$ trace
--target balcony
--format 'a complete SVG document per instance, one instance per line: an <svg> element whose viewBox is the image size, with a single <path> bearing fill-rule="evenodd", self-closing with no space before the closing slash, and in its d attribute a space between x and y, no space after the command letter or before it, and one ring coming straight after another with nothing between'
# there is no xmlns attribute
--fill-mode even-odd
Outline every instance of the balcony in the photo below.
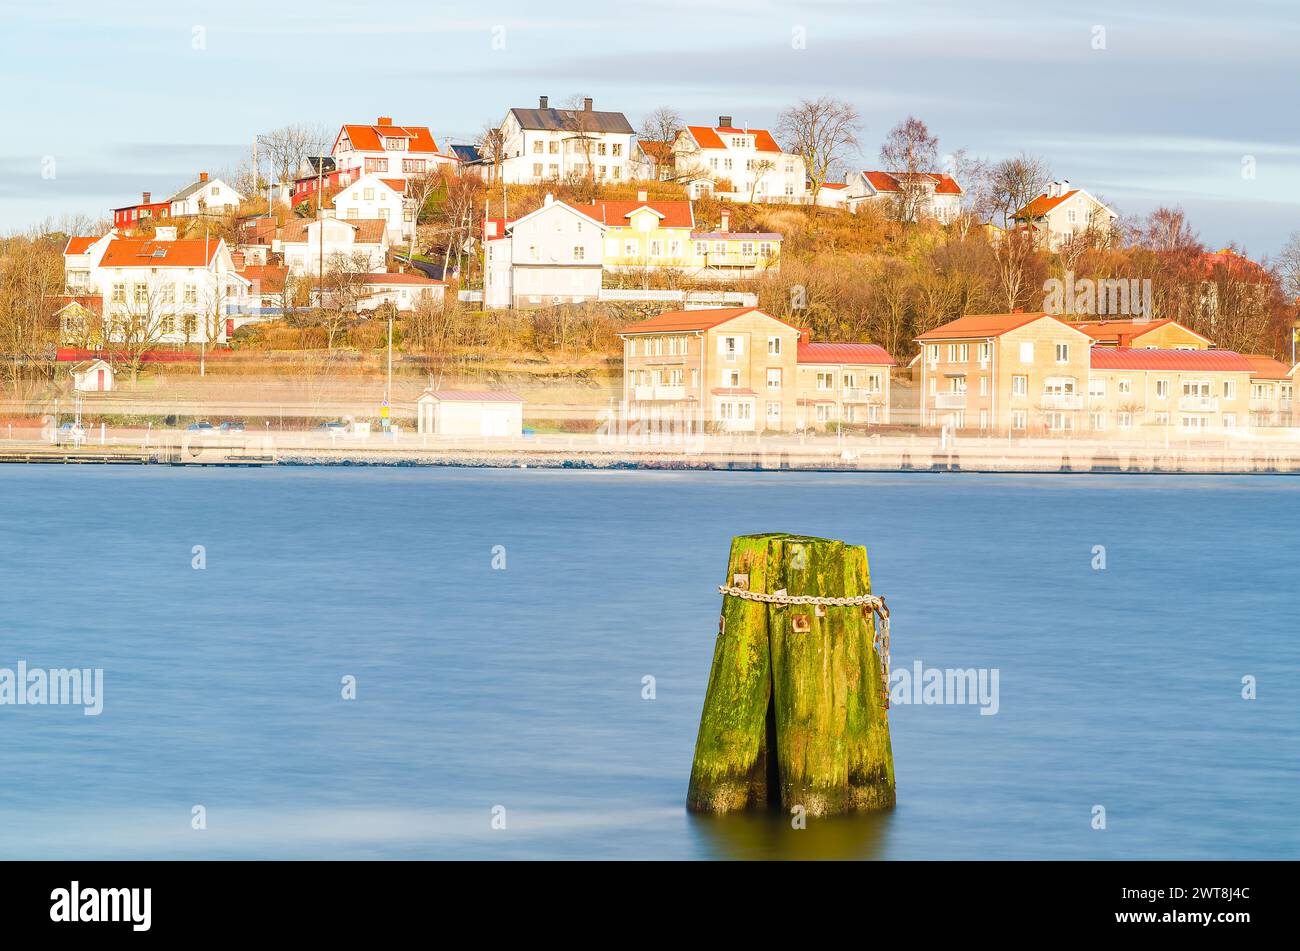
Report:
<svg viewBox="0 0 1300 951"><path fill-rule="evenodd" d="M1217 412L1219 405L1219 398L1208 396L1201 396L1185 395L1179 398L1179 409L1188 412Z"/></svg>
<svg viewBox="0 0 1300 951"><path fill-rule="evenodd" d="M648 385L633 387L633 399L639 402L662 401L677 401L685 398L685 386L681 385Z"/></svg>
<svg viewBox="0 0 1300 951"><path fill-rule="evenodd" d="M880 390L856 387L844 387L842 394L842 402L849 403L863 403L880 402L882 395Z"/></svg>
<svg viewBox="0 0 1300 951"><path fill-rule="evenodd" d="M965 409L967 404L966 394L963 392L942 392L934 395L935 409Z"/></svg>
<svg viewBox="0 0 1300 951"><path fill-rule="evenodd" d="M1083 406L1083 395L1075 393L1043 393L1041 402L1043 409L1052 410L1081 410Z"/></svg>

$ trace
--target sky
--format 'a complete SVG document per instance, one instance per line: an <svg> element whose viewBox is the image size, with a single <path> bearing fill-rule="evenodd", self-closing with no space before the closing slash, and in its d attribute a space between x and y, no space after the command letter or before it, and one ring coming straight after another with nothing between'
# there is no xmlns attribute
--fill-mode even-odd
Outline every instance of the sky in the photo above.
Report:
<svg viewBox="0 0 1300 951"><path fill-rule="evenodd" d="M782 109L802 99L830 94L855 104L863 119L856 167L877 168L880 142L891 126L911 114L926 121L945 154L960 149L995 161L1025 151L1045 157L1055 175L1104 199L1123 216L1140 216L1161 205L1182 206L1203 242L1214 248L1234 243L1256 258L1274 255L1300 225L1299 0L1060 2L1053 0L721 0L561 0L546 5L520 0L380 6L335 0L301 3L0 0L0 234L79 214L100 218L147 190L165 197L206 171L235 168L256 135L295 121L330 127L391 115L398 123L430 126L439 142L467 142L513 107L533 107L544 93L554 104L591 95L597 109L624 112L635 127L655 107L669 105L692 124L712 124L723 114L748 127L771 127Z"/></svg>

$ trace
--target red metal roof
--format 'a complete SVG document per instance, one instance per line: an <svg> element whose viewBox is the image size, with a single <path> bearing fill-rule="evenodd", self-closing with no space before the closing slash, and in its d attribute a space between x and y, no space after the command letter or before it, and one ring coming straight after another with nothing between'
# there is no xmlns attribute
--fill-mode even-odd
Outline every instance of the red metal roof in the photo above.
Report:
<svg viewBox="0 0 1300 951"><path fill-rule="evenodd" d="M1252 372L1253 368L1251 362L1237 352L1225 350L1178 350L1174 349L1093 347L1090 351L1090 365L1094 369Z"/></svg>
<svg viewBox="0 0 1300 951"><path fill-rule="evenodd" d="M965 339L989 337L996 337L1045 317L1072 329L1079 329L1044 312L1033 312L1029 313L1019 313L964 316L920 335L919 340Z"/></svg>
<svg viewBox="0 0 1300 951"><path fill-rule="evenodd" d="M1252 365L1252 376L1257 378L1274 380L1290 378L1292 368L1271 357L1264 355L1244 355L1245 359Z"/></svg>
<svg viewBox="0 0 1300 951"><path fill-rule="evenodd" d="M756 307L742 307L740 308L706 309L668 312L660 314L638 323L619 328L616 332L622 334L660 333L707 330L731 320L756 311L794 329L798 329L779 318L775 318Z"/></svg>
<svg viewBox="0 0 1300 951"><path fill-rule="evenodd" d="M361 282L366 285L444 285L444 281L427 277L421 274L376 272L361 275Z"/></svg>
<svg viewBox="0 0 1300 951"><path fill-rule="evenodd" d="M522 397L508 391L475 391L453 390L434 390L423 392L422 396L430 396L440 401L457 402L525 402Z"/></svg>
<svg viewBox="0 0 1300 951"><path fill-rule="evenodd" d="M875 344L847 343L821 343L801 342L797 348L797 362L807 364L831 364L880 365L893 366L897 363L884 348Z"/></svg>

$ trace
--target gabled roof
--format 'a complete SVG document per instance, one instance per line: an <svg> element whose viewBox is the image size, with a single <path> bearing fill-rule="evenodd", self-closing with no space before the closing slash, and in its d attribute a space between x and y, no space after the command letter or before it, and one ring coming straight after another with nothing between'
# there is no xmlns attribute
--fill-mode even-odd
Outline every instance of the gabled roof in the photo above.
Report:
<svg viewBox="0 0 1300 951"><path fill-rule="evenodd" d="M1057 196L1040 195L1016 212L1012 217L1017 218L1034 218L1041 217L1079 192L1077 188Z"/></svg>
<svg viewBox="0 0 1300 951"><path fill-rule="evenodd" d="M848 343L822 343L800 342L797 347L797 362L803 364L868 365L897 365L893 357L881 346L874 344Z"/></svg>
<svg viewBox="0 0 1300 951"><path fill-rule="evenodd" d="M1099 342L1120 345L1136 340L1157 329L1173 325L1209 345L1213 344L1211 340L1170 318L1156 320L1107 320L1078 322L1071 324Z"/></svg>
<svg viewBox="0 0 1300 951"><path fill-rule="evenodd" d="M1252 364L1243 356L1237 352L1225 350L1178 350L1170 349L1093 347L1090 351L1090 365L1094 369L1188 371L1252 372Z"/></svg>
<svg viewBox="0 0 1300 951"><path fill-rule="evenodd" d="M1271 357L1265 355L1251 354L1242 356L1252 365L1251 375L1256 378L1270 380L1289 379L1293 369Z"/></svg>
<svg viewBox="0 0 1300 951"><path fill-rule="evenodd" d="M552 108L540 109L513 108L511 112L522 129L529 130L564 131L574 132L632 134L634 130L623 113L591 110L559 109Z"/></svg>
<svg viewBox="0 0 1300 951"><path fill-rule="evenodd" d="M964 339L996 337L1043 318L1052 320L1067 328L1086 336L1077 326L1066 323L1045 312L981 315L967 315L933 329L919 336L918 340Z"/></svg>
<svg viewBox="0 0 1300 951"><path fill-rule="evenodd" d="M653 140L641 139L639 144L645 154L652 160L658 163L669 162L674 159L673 142L666 140Z"/></svg>
<svg viewBox="0 0 1300 951"><path fill-rule="evenodd" d="M454 144L449 147L452 154L460 161L466 163L475 163L482 160L478 146L470 144Z"/></svg>
<svg viewBox="0 0 1300 951"><path fill-rule="evenodd" d="M950 194L961 195L963 191L956 181L950 176L945 174L924 172L918 173L875 171L865 171L860 172L877 191L891 193L900 191L904 182L915 179L925 184L933 183L936 194Z"/></svg>
<svg viewBox="0 0 1300 951"><path fill-rule="evenodd" d="M768 314L757 307L707 309L665 312L638 323L619 328L616 333L621 334L664 333L708 330L752 312L757 312L794 329L798 329L786 321Z"/></svg>
<svg viewBox="0 0 1300 951"><path fill-rule="evenodd" d="M428 277L421 274L380 272L361 275L361 283L372 286L377 285L401 285L434 286L444 285L445 281Z"/></svg>
<svg viewBox="0 0 1300 951"><path fill-rule="evenodd" d="M391 120L382 120L374 124L344 124L335 140L335 149L345 133L355 151L387 151L383 142L384 138L396 137L407 139L407 148L401 151L415 153L435 153L439 151L435 141L428 127L412 126L402 126L391 124Z"/></svg>
<svg viewBox="0 0 1300 951"><path fill-rule="evenodd" d="M381 219L366 219L330 218L328 219L294 219L285 223L282 232L282 241L286 243L300 243L307 240L309 226L318 221L329 221L338 222L352 227L355 233L355 243L374 244L382 243L383 238L387 231L388 223Z"/></svg>
<svg viewBox="0 0 1300 951"><path fill-rule="evenodd" d="M183 239L164 241L140 238L117 238L109 242L100 263L100 267L206 267L215 259L222 244L222 239Z"/></svg>
<svg viewBox="0 0 1300 951"><path fill-rule="evenodd" d="M612 226L626 226L632 213L642 208L648 208L659 216L659 227L670 228L694 228L694 221L691 202L687 200L595 200L589 204L579 204L571 206L599 222Z"/></svg>
<svg viewBox="0 0 1300 951"><path fill-rule="evenodd" d="M198 192L209 185L216 184L220 184L225 185L233 193L238 196L239 194L233 188L223 181L219 179L201 179L186 186L172 196L168 201L173 202L183 200Z"/></svg>
<svg viewBox="0 0 1300 951"><path fill-rule="evenodd" d="M475 391L453 390L425 390L419 398L431 398L439 401L458 402L525 402L523 397L508 391Z"/></svg>
<svg viewBox="0 0 1300 951"><path fill-rule="evenodd" d="M607 227L597 218L573 205L563 201L552 199L534 210L509 221L505 220L501 237L507 231L511 230L518 224L553 208L561 207L573 214L580 215L584 218L593 221L603 230ZM502 219L487 219L500 221Z"/></svg>
<svg viewBox="0 0 1300 951"><path fill-rule="evenodd" d="M64 256L73 255L77 255L86 253L92 245L100 239L99 237L73 236L68 239L68 241L63 252Z"/></svg>
<svg viewBox="0 0 1300 951"><path fill-rule="evenodd" d="M755 142L754 147L756 151L780 153L781 149L769 131L761 129L745 129L729 127L687 126L686 131L702 149L729 149L729 145L721 136L734 134L753 135Z"/></svg>

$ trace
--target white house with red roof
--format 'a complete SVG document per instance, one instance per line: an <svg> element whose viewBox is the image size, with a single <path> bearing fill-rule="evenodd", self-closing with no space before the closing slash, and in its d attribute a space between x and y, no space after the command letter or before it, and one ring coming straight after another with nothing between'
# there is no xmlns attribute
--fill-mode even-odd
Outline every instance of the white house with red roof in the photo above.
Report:
<svg viewBox="0 0 1300 951"><path fill-rule="evenodd" d="M378 219L387 223L389 244L396 246L404 244L415 235L416 217L413 202L406 196L407 180L402 178L385 178L373 173L363 176L335 193L332 201L336 217L346 220Z"/></svg>
<svg viewBox="0 0 1300 951"><path fill-rule="evenodd" d="M355 169L362 175L373 174L386 178L417 178L443 167L452 168L458 164L456 158L441 153L428 127L396 125L391 117L381 116L372 124L344 124L337 135L331 154L335 163L335 172L341 175Z"/></svg>
<svg viewBox="0 0 1300 951"><path fill-rule="evenodd" d="M1091 235L1104 244L1111 240L1118 215L1099 200L1083 189L1071 188L1068 179L1051 182L1046 192L1031 201L1012 215L1012 220L1019 231L1027 231L1053 251L1059 250L1062 246L1077 237Z"/></svg>
<svg viewBox="0 0 1300 951"><path fill-rule="evenodd" d="M390 303L400 313L412 312L424 301L439 303L443 302L446 285L444 281L413 273L370 273L360 277L362 295L358 303L358 312L373 312Z"/></svg>
<svg viewBox="0 0 1300 951"><path fill-rule="evenodd" d="M284 263L293 275L318 275L334 269L342 269L356 274L386 271L389 245L388 223L380 219L348 219L327 217L315 219L292 219L281 228L280 247Z"/></svg>
<svg viewBox="0 0 1300 951"><path fill-rule="evenodd" d="M816 204L821 207L825 207L845 209L848 205L848 184L842 183L825 182L817 193Z"/></svg>
<svg viewBox="0 0 1300 951"><path fill-rule="evenodd" d="M870 204L883 208L890 217L904 217L910 220L931 219L948 224L961 214L963 189L952 176L942 173L922 172L916 173L861 170L846 173L844 189L847 209L856 213L863 205Z"/></svg>
<svg viewBox="0 0 1300 951"><path fill-rule="evenodd" d="M641 158L635 147L635 132L623 113L595 110L592 98L585 98L580 108L553 108L547 96L540 96L538 108L512 108L499 126L502 139L501 175L506 183L531 184L580 178L617 183L636 179L641 169Z"/></svg>
<svg viewBox="0 0 1300 951"><path fill-rule="evenodd" d="M237 273L230 250L222 239L175 239L175 228L159 227L152 238L121 237L114 232L97 239L72 238L64 249L66 281L80 292L76 298L92 305L76 313L65 307L62 315L64 336L69 339L85 339L88 327L68 325L70 321L102 314L101 343L126 342L138 345L224 342L235 328L230 314L246 304L249 282Z"/></svg>
<svg viewBox="0 0 1300 951"><path fill-rule="evenodd" d="M548 193L542 206L516 220L486 219L485 224L484 306L489 309L538 307L566 303L576 303L598 299L602 283L604 225L585 211L555 199Z"/></svg>
<svg viewBox="0 0 1300 951"><path fill-rule="evenodd" d="M699 197L706 190L726 200L738 202L808 203L804 161L800 156L784 152L768 130L735 126L731 116L722 115L717 126L688 126L679 132L673 144L677 179L688 183L692 197Z"/></svg>

